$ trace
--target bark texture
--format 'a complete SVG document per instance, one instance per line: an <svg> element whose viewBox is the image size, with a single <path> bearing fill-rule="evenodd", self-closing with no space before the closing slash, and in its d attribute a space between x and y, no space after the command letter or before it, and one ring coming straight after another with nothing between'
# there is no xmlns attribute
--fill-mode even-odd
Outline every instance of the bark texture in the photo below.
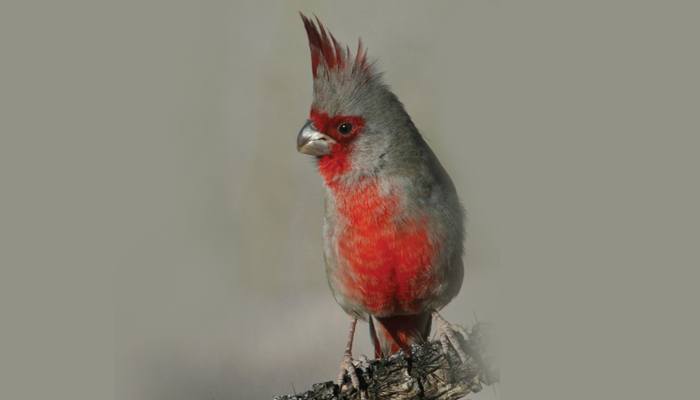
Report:
<svg viewBox="0 0 700 400"><path fill-rule="evenodd" d="M434 341L412 347L411 358L406 357L402 351L386 359L368 361L362 360L355 363L362 387L370 400L407 400L411 399L452 400L461 398L470 393L478 393L485 386L499 382L499 373L496 367L490 342L491 334L491 325L483 323L477 323L464 339L460 337L462 346L468 356L467 363L462 363L452 348L445 354L439 341ZM278 396L273 399L278 400L360 400L360 394L350 383L347 377L341 388L332 382L318 383L313 385L311 390L303 393Z"/></svg>

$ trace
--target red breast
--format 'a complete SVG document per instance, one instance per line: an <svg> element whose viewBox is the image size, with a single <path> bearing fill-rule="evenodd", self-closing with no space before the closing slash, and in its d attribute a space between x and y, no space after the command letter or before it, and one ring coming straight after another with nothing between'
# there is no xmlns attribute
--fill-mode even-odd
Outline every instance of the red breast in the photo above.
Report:
<svg viewBox="0 0 700 400"><path fill-rule="evenodd" d="M407 218L402 214L400 197L395 193L386 194L380 193L378 181L366 180L351 188L334 187L337 212L345 222L337 240L338 255L345 266L339 270L341 284L347 296L363 305L368 313L378 316L421 312L438 282L432 265L436 247L430 241L426 216Z"/></svg>

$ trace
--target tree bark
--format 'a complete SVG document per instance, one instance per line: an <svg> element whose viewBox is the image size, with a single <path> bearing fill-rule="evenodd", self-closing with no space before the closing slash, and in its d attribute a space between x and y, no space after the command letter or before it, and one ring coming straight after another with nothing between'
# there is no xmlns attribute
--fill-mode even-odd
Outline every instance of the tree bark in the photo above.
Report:
<svg viewBox="0 0 700 400"><path fill-rule="evenodd" d="M499 373L494 363L494 358L491 352L493 346L489 344L491 328L489 324L477 323L464 339L460 336L462 346L469 358L463 364L454 350L450 348L448 354L444 353L440 343L435 341L413 346L411 358L406 357L402 351L386 359L356 361L355 364L361 384L369 399L394 400L422 399L429 400L452 400L462 398L468 394L480 392L484 385L491 385L499 381ZM360 400L360 392L351 386L347 376L341 388L332 382L317 383L313 385L311 390L304 393L278 396L273 400Z"/></svg>

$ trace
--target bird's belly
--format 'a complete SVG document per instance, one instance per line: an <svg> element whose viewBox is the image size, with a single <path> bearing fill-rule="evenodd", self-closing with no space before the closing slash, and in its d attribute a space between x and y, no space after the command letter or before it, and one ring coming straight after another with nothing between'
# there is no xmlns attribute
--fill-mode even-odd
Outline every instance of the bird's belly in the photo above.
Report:
<svg viewBox="0 0 700 400"><path fill-rule="evenodd" d="M345 300L370 314L380 316L385 315L421 313L430 301L438 283L437 272L433 266L435 247L431 242L428 232L427 218L423 216L396 218L400 211L398 199L394 196L380 194L376 185L367 185L362 191L353 193L352 197L343 199L338 210L344 221L336 235L336 246L338 266L335 279Z"/></svg>

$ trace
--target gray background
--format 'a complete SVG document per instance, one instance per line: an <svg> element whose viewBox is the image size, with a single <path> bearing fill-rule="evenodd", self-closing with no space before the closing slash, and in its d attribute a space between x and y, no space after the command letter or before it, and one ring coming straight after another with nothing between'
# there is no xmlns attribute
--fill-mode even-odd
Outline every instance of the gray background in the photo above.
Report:
<svg viewBox="0 0 700 400"><path fill-rule="evenodd" d="M192 2L147 0L136 2L71 1L35 3L4 1L0 7L0 390L7 399L263 399L335 377L348 319L331 299L321 259L321 183L309 159L295 152L295 135L306 117L312 93L307 42L297 11L317 14L341 41L353 44L360 35L388 80L452 176L469 213L466 284L445 313L451 321L470 325L475 316L500 325L503 378L500 398L681 398L697 377L697 247L699 242L697 141L699 108L698 7L688 2L516 2L503 0L452 2L361 1ZM364 323L358 332L357 353L371 353ZM499 398L489 390L473 398Z"/></svg>

